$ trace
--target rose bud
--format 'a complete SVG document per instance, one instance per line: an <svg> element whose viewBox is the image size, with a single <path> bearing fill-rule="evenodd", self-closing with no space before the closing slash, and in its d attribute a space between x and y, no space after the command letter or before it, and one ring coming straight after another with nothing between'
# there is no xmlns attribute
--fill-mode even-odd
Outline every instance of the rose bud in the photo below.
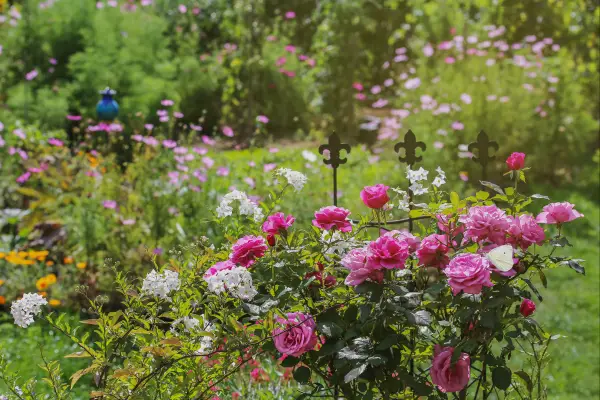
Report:
<svg viewBox="0 0 600 400"><path fill-rule="evenodd" d="M525 317L527 317L534 313L536 306L534 302L532 300L528 299L523 299L523 300L520 306L520 313Z"/></svg>

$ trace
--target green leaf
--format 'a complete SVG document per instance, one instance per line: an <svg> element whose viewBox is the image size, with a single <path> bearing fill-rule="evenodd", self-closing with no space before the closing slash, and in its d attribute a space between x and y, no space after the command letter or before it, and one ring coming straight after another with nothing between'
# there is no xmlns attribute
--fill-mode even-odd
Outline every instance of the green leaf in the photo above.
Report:
<svg viewBox="0 0 600 400"><path fill-rule="evenodd" d="M493 190L501 195L503 195L505 194L501 187L491 182L485 181L480 181L481 185L485 187L487 187Z"/></svg>
<svg viewBox="0 0 600 400"><path fill-rule="evenodd" d="M343 329L338 325L332 322L325 322L323 323L318 323L317 325L320 331L324 333L326 336L330 338L334 338L339 336L343 333Z"/></svg>
<svg viewBox="0 0 600 400"><path fill-rule="evenodd" d="M378 366L384 364L386 361L387 363L387 358L381 355L372 355L374 356L370 356L367 360L367 364L368 363L373 366Z"/></svg>
<svg viewBox="0 0 600 400"><path fill-rule="evenodd" d="M476 198L479 200L485 200L489 198L489 193L485 191L480 191L476 193Z"/></svg>
<svg viewBox="0 0 600 400"><path fill-rule="evenodd" d="M538 270L538 273L541 281L545 289L546 287L547 289L547 280L545 275L542 270Z"/></svg>
<svg viewBox="0 0 600 400"><path fill-rule="evenodd" d="M534 194L529 197L536 199L542 199L549 200L551 199L547 196L539 194Z"/></svg>
<svg viewBox="0 0 600 400"><path fill-rule="evenodd" d="M541 302L543 301L543 298L540 293L537 289L529 279L523 278L523 280L531 289Z"/></svg>
<svg viewBox="0 0 600 400"><path fill-rule="evenodd" d="M515 375L519 376L525 383L528 391L531 395L531 393L533 390L533 384L531 379L527 372L521 370L516 372L515 371Z"/></svg>
<svg viewBox="0 0 600 400"><path fill-rule="evenodd" d="M505 192L508 196L512 196L514 193L514 188L510 187L506 187L508 188L505 188Z"/></svg>
<svg viewBox="0 0 600 400"><path fill-rule="evenodd" d="M348 307L344 315L344 321L348 323L352 323L352 322L356 321L358 314L358 307L353 304L349 306Z"/></svg>
<svg viewBox="0 0 600 400"><path fill-rule="evenodd" d="M281 362L281 366L287 368L295 366L299 361L300 363L300 359L295 357L289 356L288 356Z"/></svg>
<svg viewBox="0 0 600 400"><path fill-rule="evenodd" d="M320 349L318 353L319 357L325 357L338 352L345 346L344 341L341 340L336 342L332 341L327 341Z"/></svg>
<svg viewBox="0 0 600 400"><path fill-rule="evenodd" d="M385 350L389 348L398 343L402 336L397 334L391 334L385 338L376 346L376 350L380 351L381 350Z"/></svg>
<svg viewBox="0 0 600 400"><path fill-rule="evenodd" d="M585 268L581 265L579 264L578 260L569 260L566 262L569 267L577 272L577 273L585 275Z"/></svg>
<svg viewBox="0 0 600 400"><path fill-rule="evenodd" d="M405 311L405 314L409 323L420 326L427 326L431 324L431 314L427 311L421 310L413 313L409 311Z"/></svg>
<svg viewBox="0 0 600 400"><path fill-rule="evenodd" d="M550 244L555 247L568 247L566 246L573 247L565 236L557 238L553 238L550 240Z"/></svg>
<svg viewBox="0 0 600 400"><path fill-rule="evenodd" d="M308 383L310 379L311 375L311 370L307 367L302 366L296 369L293 374L295 380L300 383Z"/></svg>
<svg viewBox="0 0 600 400"><path fill-rule="evenodd" d="M345 383L349 383L357 378L366 370L367 364L362 364L357 367L351 370L345 375L344 380Z"/></svg>
<svg viewBox="0 0 600 400"><path fill-rule="evenodd" d="M460 202L460 198L458 194L455 192L451 192L450 195L450 200L452 205L456 207L458 207Z"/></svg>
<svg viewBox="0 0 600 400"><path fill-rule="evenodd" d="M495 387L502 390L507 390L510 386L511 382L512 374L511 370L506 367L498 367L492 370L492 380Z"/></svg>

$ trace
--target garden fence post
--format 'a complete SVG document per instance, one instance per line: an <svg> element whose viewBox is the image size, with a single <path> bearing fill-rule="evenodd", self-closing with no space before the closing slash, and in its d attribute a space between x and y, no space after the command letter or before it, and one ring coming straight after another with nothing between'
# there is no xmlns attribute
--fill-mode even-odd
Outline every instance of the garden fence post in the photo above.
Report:
<svg viewBox="0 0 600 400"><path fill-rule="evenodd" d="M349 144L342 143L337 133L333 132L328 139L328 144L320 145L318 151L323 156L325 151L329 151L329 158L326 158L322 161L327 165L331 165L333 169L333 202L334 206L337 206L337 170L338 166L347 162L347 158L340 158L341 150L345 150L347 154L352 150Z"/></svg>
<svg viewBox="0 0 600 400"><path fill-rule="evenodd" d="M487 167L489 162L495 160L495 155L490 156L489 149L492 148L497 152L499 148L498 143L494 141L490 141L488 136L482 129L478 135L476 141L469 144L467 150L473 154L472 160L477 163L481 165L482 169L481 174L481 180L486 181L487 179ZM477 150L477 155L476 157L473 150Z"/></svg>
<svg viewBox="0 0 600 400"><path fill-rule="evenodd" d="M416 149L420 148L423 153L426 149L425 142L417 141L414 133L409 129L404 137L404 141L396 143L393 150L397 153L402 149L404 149L404 156L399 155L398 159L401 163L405 163L411 170L414 163L422 161L422 156L416 156ZM408 222L409 226L409 232L413 232L413 221L410 217L410 210L412 210L413 192L410 187L413 183L409 181L409 186L408 190L409 198L409 218Z"/></svg>

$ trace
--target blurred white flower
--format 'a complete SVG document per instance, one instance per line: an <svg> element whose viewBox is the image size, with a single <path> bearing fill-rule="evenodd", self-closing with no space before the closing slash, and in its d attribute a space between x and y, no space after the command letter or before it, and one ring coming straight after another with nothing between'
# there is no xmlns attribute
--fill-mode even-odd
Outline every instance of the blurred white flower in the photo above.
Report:
<svg viewBox="0 0 600 400"><path fill-rule="evenodd" d="M23 328L26 328L34 322L33 317L37 315L41 312L41 306L49 303L40 295L36 293L25 293L21 299L12 303L11 308L11 313L14 319L15 324Z"/></svg>

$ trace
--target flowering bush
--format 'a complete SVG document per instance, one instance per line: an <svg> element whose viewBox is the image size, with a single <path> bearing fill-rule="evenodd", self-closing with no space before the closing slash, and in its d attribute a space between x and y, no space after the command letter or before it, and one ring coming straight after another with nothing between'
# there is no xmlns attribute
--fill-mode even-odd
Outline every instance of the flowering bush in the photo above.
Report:
<svg viewBox="0 0 600 400"><path fill-rule="evenodd" d="M464 199L427 182L426 171L407 171L408 186L417 176L421 192L429 196L428 203L406 202L402 189L392 190L397 194L358 221L349 219L350 211L331 205L315 212L314 226L304 231L292 227L293 217L272 213L286 193L299 191L307 178L287 171L280 190L262 206L263 218L257 221L255 212L247 213L240 209L214 218L226 229L229 242L216 246L206 238L175 252L170 262L151 271L141 283L130 280L116 264L108 263L115 275L115 284L124 300L119 311L105 309L103 296L90 300L90 308L98 317L83 322L97 327L94 337L81 336L60 317L45 315L45 320L82 349L71 356L91 358L88 367L71 376L71 387L84 375L92 375L98 389L90 395L97 398L212 398L244 365L266 353L281 358L281 365L293 369L294 379L313 395L353 398L446 398L444 392L487 398L491 392L544 398L541 366L552 337L531 318L537 301L543 300L533 279L546 286L546 269L566 266L584 274L581 261L556 253L570 244L560 228L581 216L570 203L549 203L535 219L527 210L544 195L525 196L515 191L524 173L514 175L514 186L504 188L488 182L481 182L493 192L481 191ZM17 325L27 327L46 301L33 294L27 294L11 307ZM418 222L418 234L394 230L385 222L408 204L411 218ZM531 346L536 368L513 371L509 361L515 350ZM68 391L55 370L48 381L59 390ZM383 229L373 238L368 227L378 221ZM252 371L252 379L265 380L260 370ZM267 245L264 235L272 235L274 240Z"/></svg>

